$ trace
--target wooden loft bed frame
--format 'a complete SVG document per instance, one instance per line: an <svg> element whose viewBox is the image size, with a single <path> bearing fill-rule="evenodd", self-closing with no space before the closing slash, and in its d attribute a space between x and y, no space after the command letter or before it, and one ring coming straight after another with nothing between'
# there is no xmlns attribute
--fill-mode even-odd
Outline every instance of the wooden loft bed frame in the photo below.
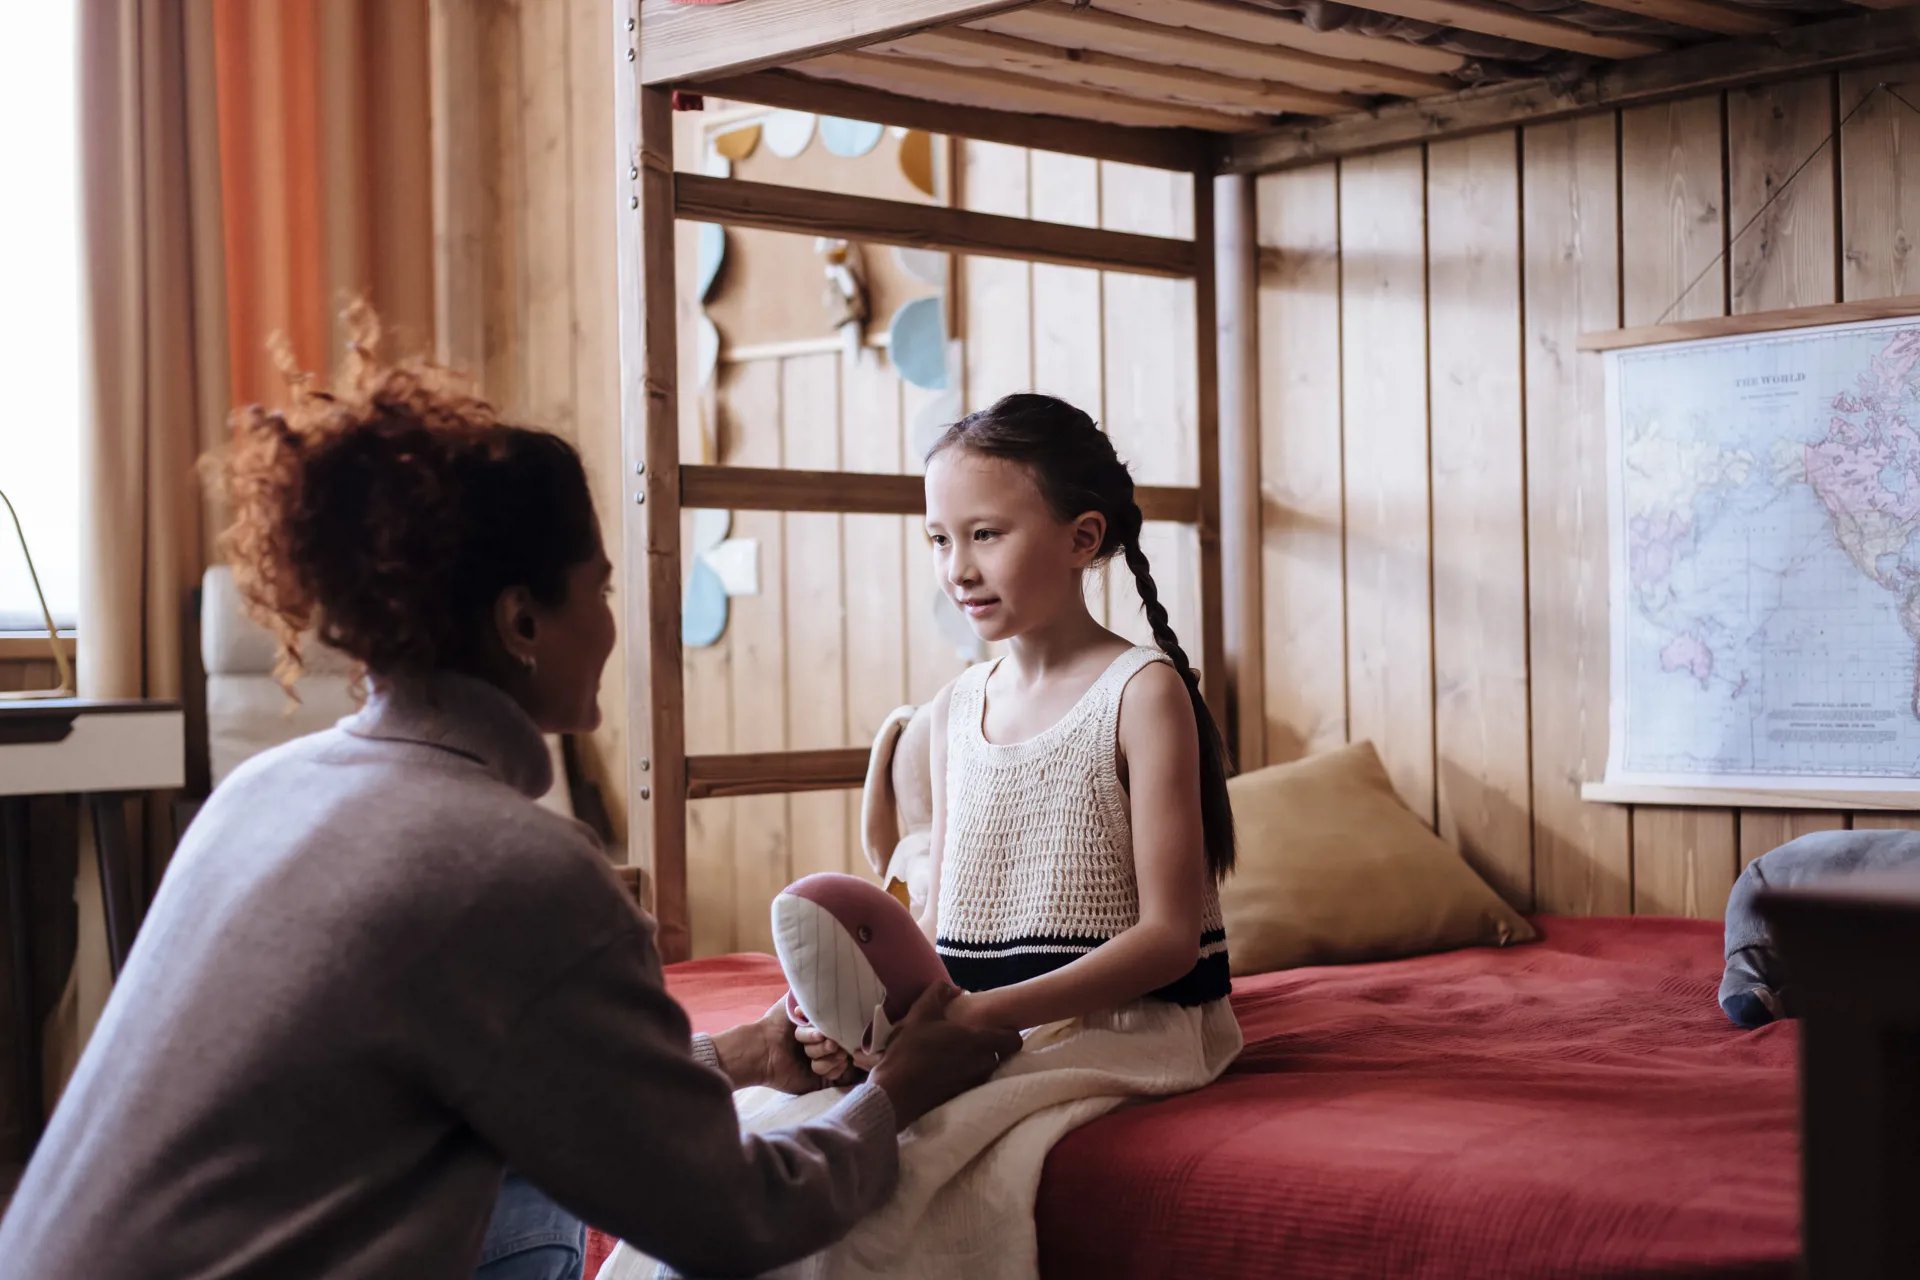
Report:
<svg viewBox="0 0 1920 1280"><path fill-rule="evenodd" d="M1258 583L1259 454L1252 420L1257 391L1251 319L1256 276L1251 183L1226 184L1216 208L1216 176L1253 174L1707 92L1920 57L1920 8L1911 0L1852 0L1870 12L1791 25L1796 16L1728 0L1590 0L1656 26L1655 35L1597 31L1488 0L1359 0L1363 9L1587 59L1578 68L1541 62L1537 77L1463 89L1447 78L1465 59L1388 37L1316 32L1254 0L737 0L733 3L612 0L618 188L617 235L624 463L635 487L625 515L630 859L647 870L664 959L688 957L687 800L860 786L864 749L687 757L680 634L681 507L914 514L924 509L920 478L682 465L678 453L673 222L679 218L1195 280L1199 486L1141 491L1150 518L1191 523L1200 533L1204 693L1232 732L1236 673L1258 681L1259 624L1223 585ZM1195 222L1192 240L1176 240L674 173L671 118L674 92L697 93L1192 174ZM1808 1274L1891 1277L1911 1259L1912 1224L1903 1212L1916 1176L1910 1147L1857 1161L1863 1134L1915 1132L1911 1099L1893 1089L1855 1097L1845 1068L1865 1032L1822 1015L1805 1026L1807 1143ZM1858 926L1844 910L1799 912L1794 950L1843 949ZM1913 1081L1920 1033L1907 998L1873 1033L1899 1039L1885 1080ZM1917 893L1903 903L1902 929L1920 918Z"/></svg>
<svg viewBox="0 0 1920 1280"><path fill-rule="evenodd" d="M1251 313L1255 274L1250 183L1216 208L1215 176L1257 173L1726 87L1892 61L1920 50L1920 7L1782 28L1792 16L1722 0L1594 0L1607 8L1658 19L1659 37L1597 32L1486 0L1366 0L1366 8L1586 59L1580 78L1563 74L1467 89L1453 87L1463 56L1390 38L1318 32L1249 0L612 0L618 165L618 273L624 466L635 485L624 528L627 581L630 857L649 872L662 953L671 962L689 955L685 810L688 799L859 787L865 771L864 749L686 756L680 634L680 513L683 507L905 514L924 509L919 478L682 465L678 453L673 223L681 218L946 251L1195 280L1199 486L1141 490L1146 515L1198 527L1204 693L1232 734L1236 673L1257 680L1258 624L1223 587L1258 577L1258 474ZM1170 239L674 172L671 112L680 91L1189 173L1193 176L1194 238ZM1878 8L1907 0L1857 0Z"/></svg>

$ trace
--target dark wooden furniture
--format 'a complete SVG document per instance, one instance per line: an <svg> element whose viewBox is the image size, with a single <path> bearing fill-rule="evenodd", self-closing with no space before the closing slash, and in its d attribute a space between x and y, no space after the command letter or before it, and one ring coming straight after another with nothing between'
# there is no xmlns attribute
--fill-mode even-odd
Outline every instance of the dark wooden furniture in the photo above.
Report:
<svg viewBox="0 0 1920 1280"><path fill-rule="evenodd" d="M179 702L144 700L109 701L68 698L0 702L0 860L4 860L12 975L11 1007L16 1022L20 1105L29 1144L36 1140L43 1123L40 1022L34 996L34 914L30 908L31 860L27 800L37 796L73 796L91 818L100 875L110 963L117 977L139 925L140 900L135 890L131 839L126 822L126 800L140 793L177 788L184 782L184 718Z"/></svg>
<svg viewBox="0 0 1920 1280"><path fill-rule="evenodd" d="M1805 1269L1813 1280L1891 1280L1913 1276L1920 1267L1920 1041L1920 875L1863 877L1765 895L1760 903L1786 967L1792 1000L1801 1020Z"/></svg>

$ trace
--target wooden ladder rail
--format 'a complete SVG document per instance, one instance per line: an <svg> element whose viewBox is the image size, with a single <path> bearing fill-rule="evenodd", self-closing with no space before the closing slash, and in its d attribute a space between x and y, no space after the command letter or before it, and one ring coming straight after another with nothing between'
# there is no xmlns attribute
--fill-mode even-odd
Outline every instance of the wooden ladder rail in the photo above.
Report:
<svg viewBox="0 0 1920 1280"><path fill-rule="evenodd" d="M623 515L624 643L628 682L628 853L650 881L659 950L668 963L688 958L687 803L691 798L858 788L865 778L865 748L687 757L681 639L680 513L683 507L913 514L925 509L920 478L681 465L678 450L676 298L673 225L682 218L1195 280L1198 486L1139 488L1146 517L1192 524L1199 533L1202 642L1198 656L1206 699L1227 722L1226 648L1222 622L1221 472L1214 210L1215 152L1201 145L1185 153L1192 176L1195 236L1190 240L1137 235L674 172L670 88L643 84L638 68L639 0L614 0L616 143L620 173L617 227L623 465L633 487ZM873 95L877 123L890 123L887 95ZM1087 126L1088 152L1114 131Z"/></svg>

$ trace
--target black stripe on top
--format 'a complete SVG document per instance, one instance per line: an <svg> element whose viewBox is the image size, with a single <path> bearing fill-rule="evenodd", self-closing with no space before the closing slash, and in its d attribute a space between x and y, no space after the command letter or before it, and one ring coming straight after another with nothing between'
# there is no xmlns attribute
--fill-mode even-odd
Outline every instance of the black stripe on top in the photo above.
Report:
<svg viewBox="0 0 1920 1280"><path fill-rule="evenodd" d="M940 937L936 947L952 980L965 991L984 991L1009 986L1059 969L1097 948L1105 939L1030 938L968 944ZM1185 1006L1201 1005L1231 994L1231 983L1228 954L1225 948L1198 959L1192 970L1177 981L1150 993L1150 997ZM1212 929L1202 935L1201 948L1225 941L1224 929ZM1015 948L1036 948L1005 954L982 954L1005 952Z"/></svg>

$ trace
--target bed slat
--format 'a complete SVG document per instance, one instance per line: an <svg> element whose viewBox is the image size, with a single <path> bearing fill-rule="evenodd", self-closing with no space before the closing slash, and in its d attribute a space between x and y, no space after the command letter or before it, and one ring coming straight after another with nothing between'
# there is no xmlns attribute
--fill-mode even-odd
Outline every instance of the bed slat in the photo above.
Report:
<svg viewBox="0 0 1920 1280"><path fill-rule="evenodd" d="M864 784L870 753L866 748L829 749L695 756L687 759L687 799L781 794L861 788Z"/></svg>

